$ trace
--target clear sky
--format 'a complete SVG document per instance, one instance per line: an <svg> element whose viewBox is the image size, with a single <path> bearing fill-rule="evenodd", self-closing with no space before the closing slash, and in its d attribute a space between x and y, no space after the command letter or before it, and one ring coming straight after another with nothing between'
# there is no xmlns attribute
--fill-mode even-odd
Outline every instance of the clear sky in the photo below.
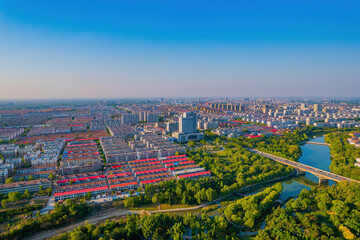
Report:
<svg viewBox="0 0 360 240"><path fill-rule="evenodd" d="M186 0L146 1L128 0L124 1L60 0L56 1L44 0L1 0L0 5L0 99L79 98L104 98L198 96L232 96L239 97L266 96L271 97L300 96L360 97L360 0L354 0L290 0L206 1Z"/></svg>

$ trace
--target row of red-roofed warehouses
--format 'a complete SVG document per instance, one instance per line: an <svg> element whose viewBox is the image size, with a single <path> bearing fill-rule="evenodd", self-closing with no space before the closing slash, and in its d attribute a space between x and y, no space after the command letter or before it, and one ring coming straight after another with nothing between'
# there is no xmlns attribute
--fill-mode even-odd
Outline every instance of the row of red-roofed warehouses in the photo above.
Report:
<svg viewBox="0 0 360 240"><path fill-rule="evenodd" d="M90 192L92 196L100 196L110 192L124 192L136 189L139 187L144 187L148 184L155 184L164 181L186 178L210 177L211 173L192 161L187 159L185 155L181 155L177 156L172 156L164 158L154 158L130 161L127 163L112 163L107 165L106 175L102 172L97 172L82 174L77 174L64 176L57 181L57 187L55 190L55 201L64 200L70 198L85 196Z"/></svg>

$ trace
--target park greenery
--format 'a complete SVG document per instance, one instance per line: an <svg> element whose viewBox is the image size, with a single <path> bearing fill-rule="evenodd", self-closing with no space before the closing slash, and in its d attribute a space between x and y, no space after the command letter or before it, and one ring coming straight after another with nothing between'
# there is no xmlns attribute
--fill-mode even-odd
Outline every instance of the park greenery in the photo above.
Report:
<svg viewBox="0 0 360 240"><path fill-rule="evenodd" d="M227 206L224 212L227 219L238 225L243 225L251 229L259 226L264 219L266 215L273 207L275 202L278 198L282 190L282 186L280 182L271 187L267 188L263 191L256 194L245 197L235 201Z"/></svg>
<svg viewBox="0 0 360 240"><path fill-rule="evenodd" d="M76 202L72 200L68 199L62 204L56 203L53 211L49 214L40 215L39 210L35 216L31 216L27 218L23 218L20 222L13 226L12 226L5 232L0 235L0 239L20 239L32 234L64 224L72 222L83 217L88 214L91 210L89 206L84 201ZM21 213L27 213L28 209L24 209Z"/></svg>
<svg viewBox="0 0 360 240"><path fill-rule="evenodd" d="M52 240L91 240L100 239L104 240L117 239L171 239L178 240L183 239L184 236L191 236L193 240L200 239L238 239L233 229L223 216L213 218L212 220L204 213L201 217L191 214L184 216L166 213L157 213L152 215L128 215L126 220L113 221L107 220L103 223L97 226L89 223L83 226L77 228L72 231L61 234L52 238Z"/></svg>
<svg viewBox="0 0 360 240"><path fill-rule="evenodd" d="M348 133L340 132L335 132L327 135L326 134L325 141L330 144L330 148L331 160L330 170L335 173L347 177L358 180L360 180L360 168L353 165L356 163L356 158L360 158L360 148L356 148L356 147L348 143L347 140L350 137Z"/></svg>
<svg viewBox="0 0 360 240"><path fill-rule="evenodd" d="M261 151L271 154L286 158L290 160L297 161L301 157L302 151L300 146L304 141L308 140L308 136L302 131L298 129L292 132L286 132L281 136L275 136L265 137L263 136L259 138L249 138L241 137L236 140L238 143L246 147L255 148Z"/></svg>
<svg viewBox="0 0 360 240"><path fill-rule="evenodd" d="M228 194L235 190L239 190L247 186L267 181L276 178L291 174L294 170L290 167L286 167L262 156L254 154L249 151L242 146L242 141L240 140L234 139L225 145L225 149L217 153L204 151L203 149L198 149L194 151L188 152L189 158L207 169L211 170L212 176L218 186L213 189L219 189L219 194Z"/></svg>
<svg viewBox="0 0 360 240"><path fill-rule="evenodd" d="M349 183L344 181L330 187L314 188L310 191L303 189L297 200L293 199L287 203L285 208L278 207L272 214L267 217L267 222L264 230L260 230L256 239L260 240L269 239L287 240L290 239L319 239L323 240L332 239L359 239L360 235L360 185L356 183Z"/></svg>
<svg viewBox="0 0 360 240"><path fill-rule="evenodd" d="M134 207L149 203L181 204L185 205L192 204L200 204L203 202L207 202L215 200L219 193L214 189L218 186L215 181L211 178L202 178L197 180L185 179L167 181L161 182L156 185L146 185L144 192L146 194L132 197L125 198L124 203L125 207Z"/></svg>
<svg viewBox="0 0 360 240"><path fill-rule="evenodd" d="M208 151L202 147L192 149L187 151L188 158L206 169L211 171L212 177L208 178L192 179L183 179L161 182L156 185L147 185L144 190L144 194L136 196L125 198L124 203L125 207L138 207L145 204L155 204L157 203L190 205L206 203L239 190L245 187L292 174L294 170L290 167L286 167L262 156L254 154L244 148L241 141L235 139L226 144L223 150L216 152ZM221 139L219 143L223 144Z"/></svg>

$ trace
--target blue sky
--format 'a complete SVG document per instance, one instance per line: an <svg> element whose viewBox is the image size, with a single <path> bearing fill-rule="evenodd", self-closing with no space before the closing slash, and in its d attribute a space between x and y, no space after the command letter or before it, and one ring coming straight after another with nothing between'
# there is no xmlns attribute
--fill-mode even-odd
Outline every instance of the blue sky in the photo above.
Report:
<svg viewBox="0 0 360 240"><path fill-rule="evenodd" d="M0 2L0 99L29 98L110 98L125 97L217 96L260 97L308 96L359 97L360 81L360 1L249 1L80 1L28 1L6 0Z"/></svg>

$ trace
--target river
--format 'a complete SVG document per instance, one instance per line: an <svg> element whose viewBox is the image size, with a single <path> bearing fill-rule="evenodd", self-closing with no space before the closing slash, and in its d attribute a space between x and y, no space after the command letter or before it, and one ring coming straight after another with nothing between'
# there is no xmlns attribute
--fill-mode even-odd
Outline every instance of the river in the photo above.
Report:
<svg viewBox="0 0 360 240"><path fill-rule="evenodd" d="M298 162L324 170L329 171L329 167L331 163L330 156L330 151L329 147L324 145L304 144L301 148L303 153ZM305 176L298 177L294 177L290 179L282 181L283 190L280 196L280 200L283 201L287 200L290 197L295 197L304 189L310 190L313 187L318 185L318 178L314 175L310 173L306 173ZM275 183L264 185L264 186L256 190L246 193L252 195L263 190L267 187L271 186ZM319 142L324 143L324 136L309 140L312 142ZM328 185L333 185L334 181L330 180Z"/></svg>
<svg viewBox="0 0 360 240"><path fill-rule="evenodd" d="M302 156L300 157L299 162L304 164L318 168L324 170L329 171L329 167L331 163L330 156L330 152L329 147L324 145L304 144L301 148L303 152ZM310 173L306 173L305 176L295 177L285 180L279 182L283 185L283 189L280 195L279 199L283 202L292 197L294 198L298 196L300 192L304 189L310 190L313 186L314 187L318 185L318 178ZM253 190L250 190L244 193L246 195L250 195L255 194L276 183L270 183L268 184L264 184L260 187ZM324 136L309 140L315 142L319 142L324 143ZM214 216L219 215L218 211L216 210L208 213L209 216ZM200 215L202 210L195 210L190 212ZM333 181L329 181L329 185L335 184ZM186 215L186 212L181 213Z"/></svg>

